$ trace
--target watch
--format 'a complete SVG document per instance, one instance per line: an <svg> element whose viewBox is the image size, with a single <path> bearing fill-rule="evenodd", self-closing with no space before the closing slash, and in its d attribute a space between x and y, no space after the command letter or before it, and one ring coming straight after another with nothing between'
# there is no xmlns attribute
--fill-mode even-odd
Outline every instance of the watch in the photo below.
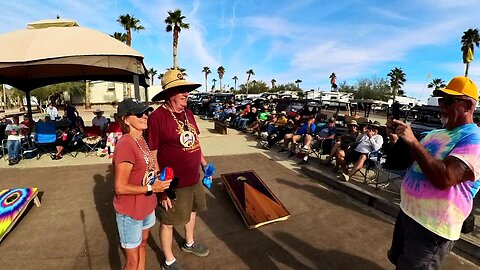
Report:
<svg viewBox="0 0 480 270"><path fill-rule="evenodd" d="M152 185L149 184L145 186L147 186L147 189L146 196L152 195L153 193Z"/></svg>

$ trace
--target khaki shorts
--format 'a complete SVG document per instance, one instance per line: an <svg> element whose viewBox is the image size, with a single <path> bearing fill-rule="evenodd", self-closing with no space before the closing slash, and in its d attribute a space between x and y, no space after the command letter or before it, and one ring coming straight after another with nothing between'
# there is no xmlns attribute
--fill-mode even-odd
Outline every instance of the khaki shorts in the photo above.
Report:
<svg viewBox="0 0 480 270"><path fill-rule="evenodd" d="M158 218L162 224L171 225L182 225L188 223L190 219L191 212L201 212L206 210L206 202L204 190L202 183L199 180L198 183L192 186L175 189L176 195L176 200L172 201L172 208L167 211L160 207Z"/></svg>

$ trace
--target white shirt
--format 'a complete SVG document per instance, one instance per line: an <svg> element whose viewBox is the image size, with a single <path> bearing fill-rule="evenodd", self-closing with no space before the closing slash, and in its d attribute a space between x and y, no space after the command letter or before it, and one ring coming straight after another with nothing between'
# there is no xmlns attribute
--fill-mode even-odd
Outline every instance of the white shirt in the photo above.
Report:
<svg viewBox="0 0 480 270"><path fill-rule="evenodd" d="M56 121L55 120L58 115L58 109L57 111L56 107L52 107L51 110L49 106L48 108L47 106L46 113L50 115L51 120L52 120Z"/></svg>
<svg viewBox="0 0 480 270"><path fill-rule="evenodd" d="M364 135L360 138L359 143L355 149L357 152L365 154L374 151L379 151L383 144L383 138L380 134L374 135L370 138L366 134L362 134Z"/></svg>
<svg viewBox="0 0 480 270"><path fill-rule="evenodd" d="M108 123L108 119L106 117L102 116L99 118L95 116L92 120L92 125L95 126L99 126L102 131L106 129Z"/></svg>
<svg viewBox="0 0 480 270"><path fill-rule="evenodd" d="M9 132L14 131L15 134L9 134L7 138L7 140L13 140L17 141L22 140L20 139L24 137L21 133L21 129L25 129L27 128L25 125L21 124L15 124L11 123L13 124L8 124L6 127L5 132Z"/></svg>

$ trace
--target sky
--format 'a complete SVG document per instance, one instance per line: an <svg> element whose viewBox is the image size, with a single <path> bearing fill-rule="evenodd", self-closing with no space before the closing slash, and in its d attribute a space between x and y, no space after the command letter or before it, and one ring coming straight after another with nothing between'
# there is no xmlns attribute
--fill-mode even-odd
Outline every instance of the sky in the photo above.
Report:
<svg viewBox="0 0 480 270"><path fill-rule="evenodd" d="M302 80L300 87L306 91L312 89L326 91L330 89L329 76L333 71L337 76L337 83L357 84L358 79L376 77L387 78L387 74L396 66L405 72L407 80L403 88L407 95L425 101L432 92L426 86L435 78L440 78L448 82L451 78L464 74L460 41L464 31L470 28L480 28L480 0L371 0L367 1L353 0L320 1L306 0L285 1L281 0L192 0L188 1L158 0L75 0L68 1L51 0L19 0L15 1L0 1L0 34L25 28L27 23L44 19L54 19L58 14L61 18L76 20L80 26L94 29L107 34L125 31L117 21L120 15L130 14L139 20L146 30L133 32L132 47L143 55L146 67L155 69L162 73L169 67L173 66L172 45L172 34L165 31L165 19L169 10L180 9L191 29L180 31L178 56L179 66L186 69L187 80L201 83L204 91L205 78L202 70L204 66L209 66L212 72L209 76L208 89L213 78L218 79L217 68L221 65L226 69L222 83L228 88L234 86L233 77L239 77L237 84L245 83L247 78L246 70L253 69L255 74L251 80L264 81L269 85L272 79L277 80L277 85ZM472 80L480 84L480 59L475 59L471 64L469 74ZM160 85L159 79L155 79L154 85Z"/></svg>

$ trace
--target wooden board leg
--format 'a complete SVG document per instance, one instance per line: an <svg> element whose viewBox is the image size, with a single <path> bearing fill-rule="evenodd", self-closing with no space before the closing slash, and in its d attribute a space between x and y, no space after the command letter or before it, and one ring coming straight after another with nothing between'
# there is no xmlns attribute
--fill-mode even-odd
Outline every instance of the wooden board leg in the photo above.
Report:
<svg viewBox="0 0 480 270"><path fill-rule="evenodd" d="M36 197L35 195L34 202L36 206L36 207L40 207L41 205L41 203L37 195Z"/></svg>

